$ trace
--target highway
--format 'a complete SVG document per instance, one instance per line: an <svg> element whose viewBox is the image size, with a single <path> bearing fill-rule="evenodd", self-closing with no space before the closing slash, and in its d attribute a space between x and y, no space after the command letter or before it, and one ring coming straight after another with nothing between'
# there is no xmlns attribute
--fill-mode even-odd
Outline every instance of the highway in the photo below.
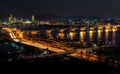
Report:
<svg viewBox="0 0 120 74"><path fill-rule="evenodd" d="M93 50L91 49L96 49L99 47L87 48L75 49L69 48L64 46L59 43L58 43L55 41L52 42L59 44L58 45L59 47L63 47L64 48L60 48L54 47L52 46L47 43L44 42L43 44L42 42L40 43L29 40L22 38L24 39L18 39L15 35L13 31L13 29L7 28L2 28L7 31L8 31L11 38L16 42L18 42L32 46L37 47L41 49L47 49L51 51L55 52L57 53L49 54L42 55L36 56L31 56L28 58L25 59L40 57L52 56L56 55L60 55L64 54L70 56L81 59L83 59L91 61L96 61L96 62L100 61L99 58L101 58L101 62L105 62L106 58L106 56L102 57L97 56L99 55L94 54L94 52L88 53L88 52ZM101 47L105 47L107 46L103 46ZM65 47L66 49L67 50L64 49Z"/></svg>
<svg viewBox="0 0 120 74"><path fill-rule="evenodd" d="M34 42L23 38L23 39L20 40L19 39L18 40L14 33L12 32L13 29L10 29L10 28L4 28L5 30L8 31L11 37L15 42L19 42L24 44L26 44L31 46L37 47L41 49L47 49L54 52L57 52L57 54L65 54L65 53L71 52L72 54L70 54L70 56L77 57L77 58L81 58L80 55L81 55L81 51L82 51L82 58L86 59L88 57L86 51L88 51L90 48L85 48L85 49L76 49L75 50L67 47L67 48L60 45L60 43L59 43L59 47L63 47L63 48L66 48L68 50L60 49L60 48L55 48L55 47L52 47L49 45L47 43L45 44L44 43L37 43L37 42ZM97 60L97 57L94 57L94 56L97 56L93 54L91 55L91 58L92 60ZM93 57L92 57L93 56ZM94 59L93 59L94 58Z"/></svg>
<svg viewBox="0 0 120 74"><path fill-rule="evenodd" d="M13 32L12 33L12 29L8 28L2 28L7 31L8 31L11 38L16 42L18 42L29 45L40 48L41 49L46 49L56 52L65 52L65 50L56 48L55 47L51 47L46 44L42 44L35 42L25 39L21 39L21 40L17 38Z"/></svg>
<svg viewBox="0 0 120 74"><path fill-rule="evenodd" d="M13 33L13 29L10 29L10 28L3 28L4 30L8 31L11 38L13 39L15 42L19 42L24 44L26 44L31 46L37 47L41 49L47 49L54 52L57 52L57 54L73 53L73 52L76 52L77 50L80 50L80 51L85 52L87 49L86 50L85 49L83 50L83 49L77 49L77 50L74 50L71 48L66 47L59 43L58 42L54 41L55 43L57 43L59 47L63 47L60 49L60 48L56 48L49 45L48 45L48 43L45 44L45 43L37 43L37 42L35 42L25 39L24 38L20 40L20 39L19 39L15 36L15 34ZM64 48L66 48L64 49ZM65 50L66 49L66 50Z"/></svg>

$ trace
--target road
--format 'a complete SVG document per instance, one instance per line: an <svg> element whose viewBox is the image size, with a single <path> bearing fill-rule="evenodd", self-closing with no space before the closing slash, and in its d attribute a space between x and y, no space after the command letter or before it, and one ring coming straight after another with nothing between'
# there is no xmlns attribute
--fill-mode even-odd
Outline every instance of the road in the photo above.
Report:
<svg viewBox="0 0 120 74"><path fill-rule="evenodd" d="M22 40L17 39L17 38L13 32L12 33L13 29L9 28L4 28L5 30L9 32L9 34L14 41L17 42L18 42L29 45L40 48L41 49L46 49L46 48L51 51L56 52L58 53L56 54L60 53L58 54L72 53L70 56L77 57L77 58L81 58L80 56L81 54L81 50L82 52L82 58L85 58L84 59L88 57L87 53L85 52L88 51L89 48L82 49L78 49L74 50L73 49L64 47L59 43L58 43L55 41L53 41L59 45L59 47L63 47L63 48L59 49L61 48L56 48L51 46L46 43L47 44L42 43L34 42L23 38ZM92 60L97 60L97 57L91 57ZM66 50L62 49L65 48L68 50ZM97 56L93 54L93 55L90 56Z"/></svg>
<svg viewBox="0 0 120 74"><path fill-rule="evenodd" d="M47 48L49 50L56 52L65 52L65 50L56 48L54 47L49 46L46 42L46 44L42 43L44 44L40 43L42 44L35 42L31 41L23 38L24 39L19 40L21 39L18 39L12 31L13 31L13 29L7 28L2 28L7 31L8 31L11 38L16 42L18 42L29 45L40 48L41 49L46 49Z"/></svg>
<svg viewBox="0 0 120 74"><path fill-rule="evenodd" d="M16 42L18 42L29 45L40 48L41 49L46 49L46 48L51 51L55 52L57 52L53 54L49 54L37 56L30 56L29 58L43 57L48 56L52 56L56 55L67 54L69 56L76 57L74 58L84 59L92 61L98 61L96 62L100 61L98 55L97 55L92 52L93 53L87 53L93 49L99 48L97 47L89 48L75 49L67 48L65 49L67 50L64 49L65 47L64 48L61 44L54 41L53 42L58 44L59 47L63 47L63 48L57 48L52 46L47 43L45 45L45 41L44 43L40 43L29 40L23 38L22 40L18 39L12 31L14 29L6 28L2 28L7 31L8 31L11 38ZM101 62L105 62L106 58L107 57L101 57Z"/></svg>

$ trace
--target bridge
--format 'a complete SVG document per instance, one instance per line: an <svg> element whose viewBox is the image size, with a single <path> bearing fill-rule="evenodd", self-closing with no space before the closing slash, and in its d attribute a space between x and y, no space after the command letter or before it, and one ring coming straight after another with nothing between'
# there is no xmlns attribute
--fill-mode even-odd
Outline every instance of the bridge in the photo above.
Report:
<svg viewBox="0 0 120 74"><path fill-rule="evenodd" d="M73 27L69 28L65 28L59 29L57 28L53 29L39 30L34 30L34 34L35 33L36 33L40 32L38 33L45 32L47 36L51 37L51 33L55 31L59 33L64 33L65 31L72 32L76 32L76 30L83 31L89 30L90 31L95 31L96 29L99 30L106 30L110 29L114 31L118 29L119 27L120 29L120 26L118 25L103 25L99 26L95 26L91 27L87 26L88 27L77 27L71 28ZM31 32L32 34L33 31L22 31L25 32Z"/></svg>
<svg viewBox="0 0 120 74"><path fill-rule="evenodd" d="M96 62L107 62L108 64L112 64L110 63L114 64L112 65L117 64L118 68L120 64L120 60L118 59L117 59L117 60L113 58L114 59L108 58L110 56L99 56L95 54L93 53L95 52L90 53L88 52L94 50L95 49L99 49L99 47L86 48L82 49L84 48L78 49L77 49L67 50L69 51L61 49L52 47L51 46L47 47L45 45L37 43L35 43L27 41L21 40L20 43L22 43L33 46L37 47L41 49L44 49L49 48L47 49L55 52L57 52L52 54L48 54L33 56L29 56L29 58L23 58L26 59L38 58L43 57L44 59L44 57L59 56L63 55L70 56L81 59L83 59ZM18 40L12 31L11 33L11 30L7 29L5 30L9 31L11 38L14 38L12 39L16 42L18 42L19 38ZM107 46L101 46L102 48L105 47L110 47L111 45ZM116 46L118 45L113 45ZM118 57L119 59L120 57Z"/></svg>
<svg viewBox="0 0 120 74"><path fill-rule="evenodd" d="M32 34L37 34L39 32L45 32L45 33L48 37L52 39L53 38L51 33L54 31L57 31L58 33L59 34L55 37L59 38L64 39L65 37L65 36L64 32L67 31L70 33L68 34L66 34L66 37L71 39L73 39L76 34L76 30L82 31L80 32L81 38L82 41L84 39L84 35L83 31L89 30L90 32L90 40L92 40L93 34L92 36L93 33L91 32L97 29L98 29L98 36L100 40L100 37L101 33L100 35L101 31L100 33L101 29L104 29L107 33L109 29L110 30L115 31L120 27L117 25L111 25L113 26L109 25L103 25L105 26L91 27L86 27L76 28L78 27L74 28L70 28L60 29L56 29L42 30L36 31L38 30L34 31L36 30L32 31L28 31ZM11 31L13 32L9 34L13 35L13 37L12 35L13 39L22 39L23 37L24 32L25 32L27 31L22 31L18 29L13 29L10 31L7 27L7 29L10 33Z"/></svg>

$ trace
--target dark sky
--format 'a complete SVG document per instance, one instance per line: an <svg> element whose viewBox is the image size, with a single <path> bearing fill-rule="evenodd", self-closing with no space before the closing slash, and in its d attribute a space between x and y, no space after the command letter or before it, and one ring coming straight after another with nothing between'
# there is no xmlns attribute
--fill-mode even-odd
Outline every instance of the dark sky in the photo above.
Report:
<svg viewBox="0 0 120 74"><path fill-rule="evenodd" d="M89 16L120 16L120 0L0 0L0 17L5 17L9 15L11 13L12 13L17 16L29 16L36 13L41 15L45 14L54 15L58 15L67 16L72 15Z"/></svg>

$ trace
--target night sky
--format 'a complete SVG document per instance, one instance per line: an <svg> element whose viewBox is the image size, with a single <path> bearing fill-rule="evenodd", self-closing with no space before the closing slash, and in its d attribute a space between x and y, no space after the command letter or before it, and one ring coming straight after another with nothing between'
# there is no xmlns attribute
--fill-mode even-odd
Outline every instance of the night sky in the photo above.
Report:
<svg viewBox="0 0 120 74"><path fill-rule="evenodd" d="M21 16L19 17L26 16L31 16L32 14L47 15L56 15L69 16L73 15L88 16L120 16L120 0L0 0L0 17L6 17L11 13L12 13L16 16Z"/></svg>

